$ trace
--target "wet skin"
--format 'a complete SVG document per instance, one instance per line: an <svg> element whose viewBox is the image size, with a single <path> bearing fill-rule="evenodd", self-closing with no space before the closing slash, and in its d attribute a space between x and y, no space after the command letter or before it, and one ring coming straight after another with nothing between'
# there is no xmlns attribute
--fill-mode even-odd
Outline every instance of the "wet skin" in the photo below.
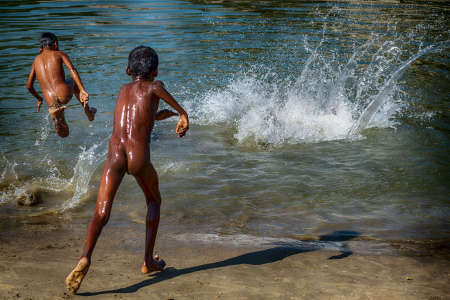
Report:
<svg viewBox="0 0 450 300"><path fill-rule="evenodd" d="M77 266L66 279L67 288L73 292L79 288L81 281L90 265L92 253L102 229L106 224L109 218L114 196L126 172L134 176L145 195L147 204L146 229L146 237L144 261L141 269L142 273L162 270L166 263L157 256L152 256L159 223L161 198L159 190L157 173L150 161L150 138L155 120L161 120L177 114L167 110L157 112L160 99L164 100L179 113L180 118L175 131L179 137L184 137L189 127L188 115L184 110L166 90L162 82L153 80L157 73L157 69L146 78L133 78L132 82L125 85L120 89L114 112L113 132L110 140L108 153L100 182L95 212L89 225L87 236L82 256Z"/></svg>
<svg viewBox="0 0 450 300"><path fill-rule="evenodd" d="M36 78L39 81L44 98L49 108L56 131L61 137L65 137L69 135L69 130L64 117L64 110L66 107L62 104L67 104L71 99L74 94L83 106L85 113L91 122L94 118L96 109L90 108L88 104L89 96L84 87L77 71L66 54L58 49L58 43L57 41L52 45L40 50L41 53L36 57L32 65L27 84L28 91L38 100L37 107L38 113L43 101L42 97L38 94L34 88L34 82ZM63 64L66 66L72 78L66 81Z"/></svg>

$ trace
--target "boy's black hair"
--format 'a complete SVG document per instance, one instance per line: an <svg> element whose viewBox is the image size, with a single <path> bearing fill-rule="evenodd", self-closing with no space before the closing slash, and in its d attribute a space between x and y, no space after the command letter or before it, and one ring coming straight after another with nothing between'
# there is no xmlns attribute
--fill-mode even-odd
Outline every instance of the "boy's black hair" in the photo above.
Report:
<svg viewBox="0 0 450 300"><path fill-rule="evenodd" d="M57 39L56 35L50 32L46 32L42 34L40 38L40 48L43 49L46 47L51 46Z"/></svg>
<svg viewBox="0 0 450 300"><path fill-rule="evenodd" d="M157 69L158 65L158 56L155 50L150 47L142 46L138 46L130 52L128 59L128 67L130 72L132 76L136 77L140 76L144 77L149 75L152 72Z"/></svg>

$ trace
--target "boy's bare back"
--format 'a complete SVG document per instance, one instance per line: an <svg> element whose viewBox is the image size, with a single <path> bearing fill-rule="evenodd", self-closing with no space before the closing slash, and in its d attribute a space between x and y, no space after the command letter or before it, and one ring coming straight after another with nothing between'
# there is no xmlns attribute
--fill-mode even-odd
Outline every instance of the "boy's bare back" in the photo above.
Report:
<svg viewBox="0 0 450 300"><path fill-rule="evenodd" d="M117 151L123 151L126 157L127 165L127 172L134 175L141 166L149 163L150 159L150 139L155 120L159 118L157 114L160 98L164 99L178 110L182 110L165 89L162 81L153 81L149 79L138 79L125 85L120 89L114 112L113 132L110 142L110 147L118 147ZM180 137L184 135L186 131L178 125L176 130Z"/></svg>
<svg viewBox="0 0 450 300"><path fill-rule="evenodd" d="M145 80L138 80L125 85L120 89L114 112L114 126L112 135L112 139L122 142L135 144L139 144L142 148L150 143L150 134L153 128L156 114L159 104L159 98L154 91L162 84L159 82L152 82Z"/></svg>
<svg viewBox="0 0 450 300"><path fill-rule="evenodd" d="M36 77L40 84L44 98L48 105L55 105L58 101L64 103L72 98L73 92L66 83L63 63L67 66L70 72L74 72L74 68L67 55L63 51L51 50L46 50L36 57L33 63L33 68L36 73ZM83 100L89 97L85 91L84 91Z"/></svg>
<svg viewBox="0 0 450 300"><path fill-rule="evenodd" d="M40 54L34 59L27 83L27 87L30 93L38 100L37 107L38 113L43 102L41 97L34 88L34 82L37 78L41 86L42 93L47 104L57 133L62 137L67 137L69 134L69 128L65 121L64 112L65 106L71 99L74 94L83 106L86 115L90 121L94 120L96 109L90 108L88 104L89 96L82 83L79 75L69 58L63 51L59 51L57 37L53 34L48 32L41 35L41 41ZM66 80L63 65L65 64L72 78Z"/></svg>

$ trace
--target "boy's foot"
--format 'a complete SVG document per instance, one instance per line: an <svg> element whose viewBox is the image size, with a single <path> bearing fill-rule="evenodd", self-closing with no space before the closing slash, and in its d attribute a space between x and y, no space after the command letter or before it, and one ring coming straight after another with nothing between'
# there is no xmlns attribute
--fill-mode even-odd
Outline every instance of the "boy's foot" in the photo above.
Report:
<svg viewBox="0 0 450 300"><path fill-rule="evenodd" d="M151 264L146 264L145 261L141 268L141 272L144 274L147 274L156 271L162 271L164 268L166 264L164 261L165 260L160 259L159 256L155 255L153 259Z"/></svg>
<svg viewBox="0 0 450 300"><path fill-rule="evenodd" d="M86 111L86 115L87 115L89 121L93 121L95 117L95 115L97 111L97 109L93 107L90 107L89 110Z"/></svg>
<svg viewBox="0 0 450 300"><path fill-rule="evenodd" d="M79 288L83 279L88 271L90 264L87 258L86 257L82 257L79 261L77 265L72 271L66 278L65 282L67 288L70 292L75 293Z"/></svg>

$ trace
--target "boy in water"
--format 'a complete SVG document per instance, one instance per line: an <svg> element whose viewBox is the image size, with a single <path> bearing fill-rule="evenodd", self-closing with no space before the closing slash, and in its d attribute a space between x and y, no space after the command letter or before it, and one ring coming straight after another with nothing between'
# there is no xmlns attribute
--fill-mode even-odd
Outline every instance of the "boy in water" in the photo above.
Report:
<svg viewBox="0 0 450 300"><path fill-rule="evenodd" d="M153 81L158 74L158 57L155 51L149 47L140 46L134 49L129 55L126 71L132 78L132 82L122 86L119 92L114 112L113 130L109 145L108 153L99 186L96 208L88 229L87 237L82 255L78 263L66 279L66 286L73 294L77 291L90 266L92 253L99 235L109 218L114 197L123 177L127 173L134 176L145 195L147 206L145 254L141 272L145 274L150 272L163 270L165 262L157 256L152 256L159 222L161 197L159 191L157 174L150 161L150 138L155 120L161 120L177 114L167 110L157 112L160 99L162 99L177 111L181 115L175 130L180 138L185 135L189 127L188 115L166 89L161 81Z"/></svg>
<svg viewBox="0 0 450 300"><path fill-rule="evenodd" d="M41 34L40 43L40 53L35 59L32 65L27 84L27 88L32 95L37 98L37 111L38 113L43 101L41 96L37 93L33 86L36 77L41 85L42 92L48 106L49 112L58 135L63 138L69 136L69 129L64 116L65 105L69 102L74 94L83 106L86 115L90 122L94 120L96 109L90 108L88 104L89 96L82 83L77 71L71 62L69 58L63 51L59 51L57 38L53 33L48 32ZM65 78L63 63L65 64L72 77L67 80Z"/></svg>

